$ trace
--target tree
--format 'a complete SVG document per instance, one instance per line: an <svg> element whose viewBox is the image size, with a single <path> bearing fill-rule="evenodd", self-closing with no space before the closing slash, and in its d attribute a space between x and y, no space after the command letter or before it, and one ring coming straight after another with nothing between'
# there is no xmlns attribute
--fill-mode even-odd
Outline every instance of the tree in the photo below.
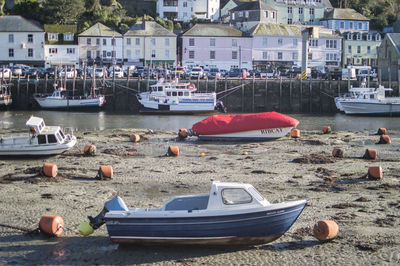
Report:
<svg viewBox="0 0 400 266"><path fill-rule="evenodd" d="M77 23L79 18L84 13L85 9L84 3L80 0L44 0L43 5L43 9L46 10L45 15L45 19L46 23L53 24L70 24Z"/></svg>
<svg viewBox="0 0 400 266"><path fill-rule="evenodd" d="M21 15L28 19L35 20L39 22L45 22L42 15L43 14L41 6L39 1L37 0L22 0L14 5L13 9L10 12L10 14L15 15Z"/></svg>

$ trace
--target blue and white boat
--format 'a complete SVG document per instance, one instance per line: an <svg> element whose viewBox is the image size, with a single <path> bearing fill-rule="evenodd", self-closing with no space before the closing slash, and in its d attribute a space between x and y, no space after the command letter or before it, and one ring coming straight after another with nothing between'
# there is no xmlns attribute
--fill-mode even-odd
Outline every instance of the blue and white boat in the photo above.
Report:
<svg viewBox="0 0 400 266"><path fill-rule="evenodd" d="M187 82L185 83L174 80L170 82L166 82L161 77L155 85L150 86L150 91L140 93L136 96L141 106L140 112L145 113L183 114L204 113L212 112L218 109L223 109L223 106L221 102L217 102L216 94L215 92L207 93L196 93L197 90L194 84Z"/></svg>
<svg viewBox="0 0 400 266"><path fill-rule="evenodd" d="M103 211L95 218L89 217L91 227L98 228L102 223L106 224L111 241L119 243L164 244L196 244L219 245L229 244L248 245L268 243L282 236L293 224L299 216L309 200L308 199L272 204L265 199L252 185L248 184L213 181L209 194L204 194L174 197L160 208L128 208L121 198L117 196L105 203Z"/></svg>

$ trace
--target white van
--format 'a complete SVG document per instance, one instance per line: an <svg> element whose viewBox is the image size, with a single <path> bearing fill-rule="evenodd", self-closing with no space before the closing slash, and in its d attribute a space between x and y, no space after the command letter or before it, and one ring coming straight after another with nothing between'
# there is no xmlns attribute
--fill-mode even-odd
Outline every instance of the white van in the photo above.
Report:
<svg viewBox="0 0 400 266"><path fill-rule="evenodd" d="M342 71L342 80L348 80L348 79L352 80L356 80L357 78L356 74L356 70L357 69L349 67L351 68L343 68Z"/></svg>

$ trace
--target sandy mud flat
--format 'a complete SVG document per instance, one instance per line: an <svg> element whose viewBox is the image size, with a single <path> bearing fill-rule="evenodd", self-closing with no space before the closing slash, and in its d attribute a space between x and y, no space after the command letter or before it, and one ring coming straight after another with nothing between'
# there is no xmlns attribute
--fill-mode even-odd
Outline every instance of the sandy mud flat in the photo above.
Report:
<svg viewBox="0 0 400 266"><path fill-rule="evenodd" d="M376 144L380 138L373 132L366 131L348 132L343 131L326 134L318 131L303 131L300 139L295 140L288 136L275 141L254 143L226 142L201 142L196 140L176 141L177 131L153 131L146 129L118 129L101 131L75 132L79 142L73 149L61 155L44 158L0 158L0 257L0 264L114 264L253 265L290 265L337 264L341 265L358 264L383 264L400 265L400 132L389 132L392 143L388 145ZM289 231L281 238L269 244L249 247L220 247L120 246L111 242L104 226L88 237L80 236L77 229L81 222L87 220L88 215L97 215L107 200L117 193L121 193L128 207L160 207L173 196L208 192L213 180L246 182L253 184L271 203L308 197L312 200ZM29 234L3 225L35 229L44 214L60 215L68 228L59 238L49 238L39 234ZM312 227L318 220L333 219L339 224L339 235L335 240L325 243L320 242L312 236ZM41 176L38 171L45 162L57 164L59 173L55 179ZM110 180L99 180L95 178L101 165L112 165L115 177ZM381 164L384 172L383 180L374 180L367 178L368 167ZM378 150L378 160L361 159L367 147ZM98 148L95 156L83 156L83 147L91 142ZM165 157L169 145L178 145L181 153L176 157ZM332 158L332 151L336 146L345 150L345 158ZM129 136L134 133L141 135L141 141L137 143L129 142ZM14 130L0 130L2 136L26 132Z"/></svg>

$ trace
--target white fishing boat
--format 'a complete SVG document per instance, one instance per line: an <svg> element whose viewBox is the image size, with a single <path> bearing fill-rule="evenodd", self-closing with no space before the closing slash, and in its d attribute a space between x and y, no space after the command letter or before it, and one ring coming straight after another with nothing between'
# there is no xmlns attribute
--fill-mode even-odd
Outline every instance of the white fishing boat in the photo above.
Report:
<svg viewBox="0 0 400 266"><path fill-rule="evenodd" d="M360 93L367 92L371 92L375 91L375 88L367 87L365 79L361 84L361 86L359 87L353 87L351 86L348 93L341 94L340 96L334 98L335 104L337 108L341 111L344 111L342 107L341 102L351 100L357 98Z"/></svg>
<svg viewBox="0 0 400 266"><path fill-rule="evenodd" d="M343 110L347 114L354 114L377 115L400 115L400 97L386 97L386 92L393 90L390 88L385 88L381 85L375 89L367 88L363 91L358 92L352 97L340 100L339 103L340 108L339 109Z"/></svg>
<svg viewBox="0 0 400 266"><path fill-rule="evenodd" d="M72 148L76 143L76 137L71 134L64 134L63 130L58 126L46 126L42 118L32 116L26 123L29 128L29 135L23 136L0 137L0 156L29 156L33 155L40 156L60 154Z"/></svg>
<svg viewBox="0 0 400 266"><path fill-rule="evenodd" d="M169 82L165 82L163 78L158 80L157 84L150 86L150 91L139 93L137 96L138 101L142 106L140 112L144 113L148 112L151 113L155 112L164 113L197 113L212 112L218 109L223 111L224 109L222 102L218 102L216 96L216 92L206 93L196 93L196 86L192 83L183 83L176 80Z"/></svg>
<svg viewBox="0 0 400 266"><path fill-rule="evenodd" d="M0 88L0 107L3 106L8 106L12 104L12 98L10 88L8 85L1 85Z"/></svg>
<svg viewBox="0 0 400 266"><path fill-rule="evenodd" d="M64 88L60 87L54 91L51 95L35 94L34 98L40 106L41 108L50 109L63 109L86 108L98 108L103 106L105 102L105 96L100 94L97 89L92 89L90 95L86 96L75 96L73 97L68 95L68 91Z"/></svg>

